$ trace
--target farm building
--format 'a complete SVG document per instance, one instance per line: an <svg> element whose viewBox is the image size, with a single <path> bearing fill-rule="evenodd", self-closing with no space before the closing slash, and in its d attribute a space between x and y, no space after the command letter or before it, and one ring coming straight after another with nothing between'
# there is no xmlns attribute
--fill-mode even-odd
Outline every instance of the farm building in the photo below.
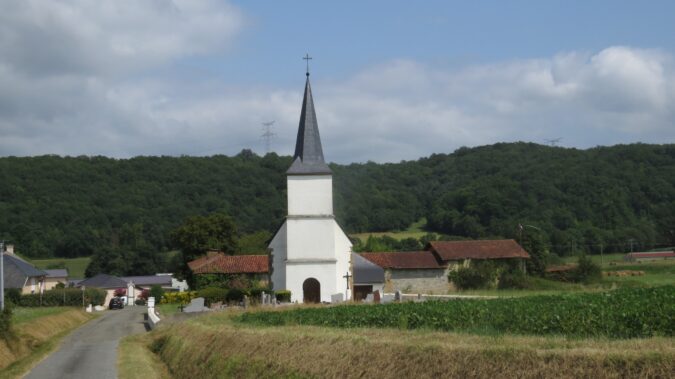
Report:
<svg viewBox="0 0 675 379"><path fill-rule="evenodd" d="M470 266L472 261L483 260L515 260L524 269L524 260L530 258L529 254L513 239L505 240L449 241L437 241L429 242L423 251L411 252L394 252L360 253L361 256L384 269L384 292L393 292L397 290L408 293L443 294L456 289L447 279L450 270Z"/></svg>
<svg viewBox="0 0 675 379"><path fill-rule="evenodd" d="M629 253L624 256L624 260L632 262L639 261L652 260L675 259L675 251L666 251L662 252L637 252Z"/></svg>
<svg viewBox="0 0 675 379"><path fill-rule="evenodd" d="M195 282L200 286L204 286L212 282L218 285L229 286L225 283L237 279L240 281L245 280L251 282L257 282L261 285L269 285L270 268L268 255L228 255L222 252L214 251L209 251L206 255L189 262L188 266L195 278Z"/></svg>

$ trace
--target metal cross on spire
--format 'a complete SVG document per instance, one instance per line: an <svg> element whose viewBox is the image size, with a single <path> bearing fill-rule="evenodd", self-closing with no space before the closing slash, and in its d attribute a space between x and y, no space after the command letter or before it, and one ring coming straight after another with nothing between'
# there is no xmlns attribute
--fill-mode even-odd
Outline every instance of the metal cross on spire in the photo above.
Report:
<svg viewBox="0 0 675 379"><path fill-rule="evenodd" d="M306 60L306 75L309 76L309 60L313 59L311 58L307 52L307 55L301 59Z"/></svg>

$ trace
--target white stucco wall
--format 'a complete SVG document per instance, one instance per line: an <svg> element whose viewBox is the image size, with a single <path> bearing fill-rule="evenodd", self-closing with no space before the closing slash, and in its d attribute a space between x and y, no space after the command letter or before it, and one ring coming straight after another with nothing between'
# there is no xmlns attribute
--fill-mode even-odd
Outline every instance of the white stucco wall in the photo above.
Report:
<svg viewBox="0 0 675 379"><path fill-rule="evenodd" d="M270 242L269 247L272 252L272 274L271 272L272 289L276 291L287 289L286 284L286 274L285 265L287 246L287 230L286 221L284 223Z"/></svg>
<svg viewBox="0 0 675 379"><path fill-rule="evenodd" d="M287 260L308 259L336 259L335 246L335 221L331 217L289 218L286 220L287 232Z"/></svg>
<svg viewBox="0 0 675 379"><path fill-rule="evenodd" d="M292 175L287 177L288 209L288 215L333 215L332 183L332 175L316 175L298 176Z"/></svg>

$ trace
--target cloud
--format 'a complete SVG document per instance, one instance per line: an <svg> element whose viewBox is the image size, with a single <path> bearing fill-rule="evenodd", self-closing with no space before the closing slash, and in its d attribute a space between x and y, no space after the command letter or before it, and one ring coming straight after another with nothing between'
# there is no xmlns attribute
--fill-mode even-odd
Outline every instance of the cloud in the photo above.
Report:
<svg viewBox="0 0 675 379"><path fill-rule="evenodd" d="M139 155L206 155L218 153L234 154L246 147L262 153L261 122L275 119L273 149L282 155L293 152L303 86L301 75L293 88L233 86L222 80L182 79L160 72L176 61L203 56L211 59L225 55L246 25L246 16L237 8L222 1L158 1L68 2L19 1L7 3L0 14L0 156L41 154L130 156ZM675 72L672 55L665 51L616 46L595 52L563 52L551 57L500 62L448 69L410 60L395 60L368 67L348 78L333 80L311 77L326 159L339 162L396 161L452 151L458 147L521 140L543 143L545 139L563 137L562 145L580 147L640 141L661 143L675 141Z"/></svg>

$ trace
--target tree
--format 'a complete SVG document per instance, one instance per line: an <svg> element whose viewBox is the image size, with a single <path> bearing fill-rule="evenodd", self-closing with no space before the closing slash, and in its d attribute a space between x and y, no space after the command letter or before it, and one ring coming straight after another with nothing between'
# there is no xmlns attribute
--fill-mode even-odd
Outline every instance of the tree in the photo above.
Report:
<svg viewBox="0 0 675 379"><path fill-rule="evenodd" d="M238 238L236 225L229 216L222 214L212 214L208 216L195 216L187 219L184 224L174 230L171 234L171 240L174 247L180 250L183 254L183 258L186 262L194 259L210 250L216 250L231 254L236 252L238 248Z"/></svg>
<svg viewBox="0 0 675 379"><path fill-rule="evenodd" d="M530 258L526 263L528 273L539 276L543 276L548 262L549 252L544 241L543 232L539 230L528 231L526 232L522 232L520 244L529 254Z"/></svg>

